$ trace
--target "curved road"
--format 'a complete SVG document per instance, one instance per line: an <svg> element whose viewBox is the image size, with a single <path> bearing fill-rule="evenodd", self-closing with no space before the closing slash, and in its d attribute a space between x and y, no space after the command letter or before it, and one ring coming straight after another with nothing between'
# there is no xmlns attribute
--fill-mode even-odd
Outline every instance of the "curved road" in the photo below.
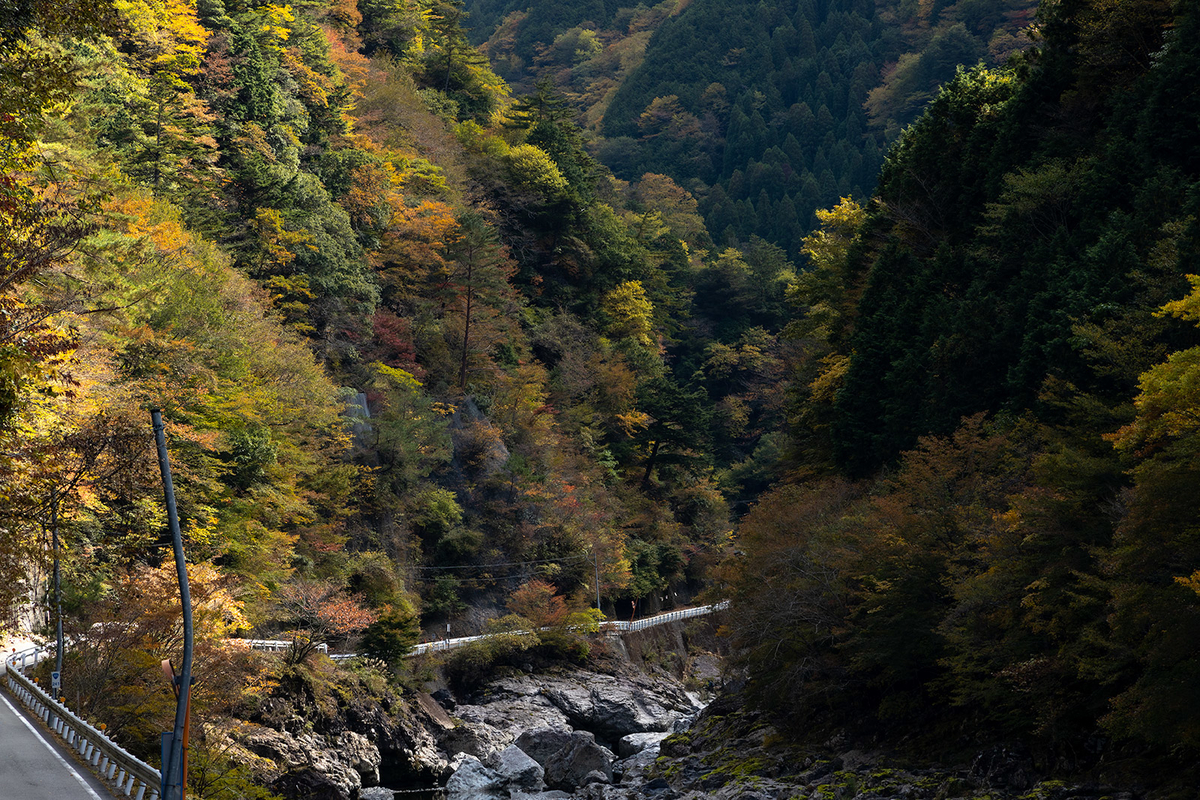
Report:
<svg viewBox="0 0 1200 800"><path fill-rule="evenodd" d="M24 714L19 705L4 691L0 690L0 792L0 797L24 800L112 800L113 796L86 768L80 765L43 729Z"/></svg>

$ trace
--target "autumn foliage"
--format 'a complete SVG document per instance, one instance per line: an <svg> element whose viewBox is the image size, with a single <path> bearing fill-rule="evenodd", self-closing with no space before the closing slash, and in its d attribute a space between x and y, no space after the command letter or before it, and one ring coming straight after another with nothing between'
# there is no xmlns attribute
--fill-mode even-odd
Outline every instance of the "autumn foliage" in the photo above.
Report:
<svg viewBox="0 0 1200 800"><path fill-rule="evenodd" d="M568 609L564 598L558 594L555 586L547 582L535 579L524 584L510 596L507 605L511 612L527 619L537 628L558 626L564 622L568 614Z"/></svg>
<svg viewBox="0 0 1200 800"><path fill-rule="evenodd" d="M377 613L363 606L361 599L346 594L342 588L329 583L303 580L282 587L275 597L283 620L294 625L283 635L292 642L288 658L295 664L304 661L321 645L335 645L344 643L351 637L360 633L378 619Z"/></svg>

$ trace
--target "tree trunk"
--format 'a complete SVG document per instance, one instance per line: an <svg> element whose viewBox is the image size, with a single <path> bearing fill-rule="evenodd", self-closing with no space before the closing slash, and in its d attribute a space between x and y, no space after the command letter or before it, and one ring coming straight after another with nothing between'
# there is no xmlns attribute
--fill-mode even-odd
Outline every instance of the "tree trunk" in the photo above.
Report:
<svg viewBox="0 0 1200 800"><path fill-rule="evenodd" d="M661 444L659 440L655 440L652 445L651 452L649 456L641 483L643 487L648 486L657 455Z"/></svg>
<svg viewBox="0 0 1200 800"><path fill-rule="evenodd" d="M473 288L468 288L464 312L464 322L463 341L459 377L460 389L465 392L467 371L473 298ZM468 286L470 279L470 268L468 268Z"/></svg>

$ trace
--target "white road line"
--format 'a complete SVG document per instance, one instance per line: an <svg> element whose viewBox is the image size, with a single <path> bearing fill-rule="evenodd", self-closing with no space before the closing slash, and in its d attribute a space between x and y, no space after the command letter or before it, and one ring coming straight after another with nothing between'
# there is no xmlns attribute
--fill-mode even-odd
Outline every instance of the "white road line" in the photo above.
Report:
<svg viewBox="0 0 1200 800"><path fill-rule="evenodd" d="M15 715L26 727L52 754L70 773L80 784L92 800L104 800L86 781L62 755L48 742L44 739L40 733L8 699L4 694L0 692L0 699L12 710Z"/></svg>

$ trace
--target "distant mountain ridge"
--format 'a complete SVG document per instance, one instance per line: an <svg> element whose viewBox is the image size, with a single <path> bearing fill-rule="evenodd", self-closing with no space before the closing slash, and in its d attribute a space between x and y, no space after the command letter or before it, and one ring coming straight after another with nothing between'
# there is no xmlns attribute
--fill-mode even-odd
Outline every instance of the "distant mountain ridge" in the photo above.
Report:
<svg viewBox="0 0 1200 800"><path fill-rule="evenodd" d="M960 65L999 64L1029 41L1020 31L1030 24L1036 4L1027 0L962 0L956 3L873 2L866 0L787 0L774 4L709 0L616 10L614 1L584 5L542 2L527 6L483 0L469 4L477 39L490 29L487 51L498 71L517 87L547 77L572 97L599 136L593 145L598 158L620 178L634 181L647 172L667 174L698 196L708 228L721 244L745 243L754 235L782 246L796 260L803 237L815 226L814 212L850 195L863 199L871 193L887 147Z"/></svg>

